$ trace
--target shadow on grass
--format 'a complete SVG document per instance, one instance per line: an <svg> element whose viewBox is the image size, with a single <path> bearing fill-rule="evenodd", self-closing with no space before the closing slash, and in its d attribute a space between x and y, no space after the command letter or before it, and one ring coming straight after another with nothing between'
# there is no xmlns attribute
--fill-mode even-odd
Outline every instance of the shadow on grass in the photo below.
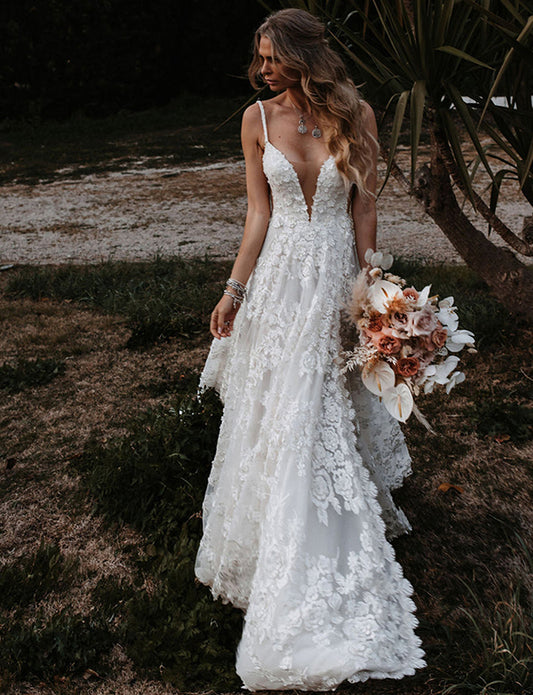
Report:
<svg viewBox="0 0 533 695"><path fill-rule="evenodd" d="M71 301L112 314L124 316L131 333L126 347L143 348L172 337L177 337L189 341L207 333L210 314L222 293L223 284L231 267L230 263L205 259L162 258L158 257L152 261L134 263L109 261L94 265L22 266L15 271L6 283L5 296L12 299L26 297L35 300Z"/></svg>
<svg viewBox="0 0 533 695"><path fill-rule="evenodd" d="M235 650L242 626L242 612L213 600L209 590L195 582L194 563L202 529L200 514L205 487L216 444L221 413L220 403L214 392L206 392L200 402L193 392L175 400L171 407L155 409L130 422L128 435L103 446L96 442L90 443L76 465L100 512L111 522L126 522L142 532L146 540L144 555L138 561L138 569L142 576L151 575L155 590L123 588L113 583L97 587L94 597L103 609L120 610L122 620L116 635L139 670L152 677L161 676L181 688L227 688L238 687L233 665Z"/></svg>
<svg viewBox="0 0 533 695"><path fill-rule="evenodd" d="M145 166L149 166L151 160L161 163L161 158L171 165L195 161L208 162L241 155L240 136L240 118L234 118L221 129L214 129L242 105L242 98L202 98L185 95L163 107L137 112L123 112L104 118L74 117L64 122L48 122L38 125L0 122L0 133L5 154L4 163L0 168L0 183L6 183L15 179L26 183L85 175L89 173L118 170L142 160Z"/></svg>
<svg viewBox="0 0 533 695"><path fill-rule="evenodd" d="M475 331L481 354L468 358L467 381L456 388L450 401L441 391L428 395L420 405L439 435L429 435L419 423L410 421L405 431L414 462L414 474L394 496L413 524L413 535L394 541L397 556L414 588L419 630L428 658L428 668L401 682L370 682L341 688L342 692L364 695L431 695L446 692L524 695L531 686L531 646L530 555L531 468L525 447L531 442L530 410L526 400L531 387L527 371L531 367L528 332L487 295L485 286L466 269L398 261L394 270L418 288L431 281L441 297L454 294L462 326ZM194 583L194 561L201 532L199 513L218 434L222 406L212 391L200 401L195 397L197 373L185 371L148 382L144 387L153 397L173 395L169 405L152 409L125 423L126 434L109 441L90 440L82 456L71 463L99 513L112 525L129 524L142 534L142 545L131 550L136 573L133 583L103 578L92 591L92 622L62 614L47 622L37 613L32 620L33 633L22 620L11 621L4 660L11 678L34 677L51 679L56 675L82 673L85 664L95 664L106 674L106 653L112 644L122 644L138 673L168 681L182 690L232 690L241 686L234 672L235 649L242 627L242 613L212 600L209 590ZM9 296L72 301L125 317L132 331L138 324L146 345L178 335L185 349L196 346L197 330L206 333L207 320L229 266L206 260L158 259L151 263L19 269L8 283ZM49 581L63 572L60 558L31 582L22 563L16 571L27 606L48 594ZM463 491L438 489L444 481L460 486ZM75 649L68 658L64 649L68 639ZM48 653L44 638L57 650ZM95 652L97 637L103 647Z"/></svg>

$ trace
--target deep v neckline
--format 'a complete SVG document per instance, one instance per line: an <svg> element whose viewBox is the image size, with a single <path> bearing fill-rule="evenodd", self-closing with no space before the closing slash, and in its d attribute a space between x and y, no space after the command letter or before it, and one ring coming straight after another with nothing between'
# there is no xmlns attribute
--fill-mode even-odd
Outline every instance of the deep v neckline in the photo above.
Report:
<svg viewBox="0 0 533 695"><path fill-rule="evenodd" d="M314 192L311 199L311 207L309 208L299 176L293 164L283 152L268 140L265 143L265 149L268 144L278 153L279 153L289 166L294 175L299 188L301 197L307 216L309 224L312 221L314 209L315 200L317 196L320 180L326 164L333 158L333 155L329 155L321 164L316 180Z"/></svg>

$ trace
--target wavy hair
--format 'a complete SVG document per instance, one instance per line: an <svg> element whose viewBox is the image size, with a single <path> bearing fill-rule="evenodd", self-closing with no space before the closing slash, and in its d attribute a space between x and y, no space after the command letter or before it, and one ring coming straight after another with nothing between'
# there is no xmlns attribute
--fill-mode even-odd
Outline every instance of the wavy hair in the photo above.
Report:
<svg viewBox="0 0 533 695"><path fill-rule="evenodd" d="M348 75L346 67L339 55L331 48L325 36L325 27L317 18L303 10L292 8L278 11L268 16L255 33L253 56L247 73L253 88L259 89L262 85L259 45L262 36L269 38L272 44L273 58L285 67L299 73L301 87L315 117L327 126L325 132L327 149L334 158L338 169L349 181L355 183L358 189L364 196L373 195L367 188L367 183L372 167L372 144L378 146L376 139L362 128L364 102L357 88Z"/></svg>

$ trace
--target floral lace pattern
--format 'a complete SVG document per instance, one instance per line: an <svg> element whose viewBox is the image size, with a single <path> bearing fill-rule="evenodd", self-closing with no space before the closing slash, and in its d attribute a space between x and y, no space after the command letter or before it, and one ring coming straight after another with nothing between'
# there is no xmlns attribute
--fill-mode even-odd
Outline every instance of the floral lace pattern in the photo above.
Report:
<svg viewBox="0 0 533 695"><path fill-rule="evenodd" d="M390 493L410 471L410 459L398 425L363 387L341 373L339 364L341 312L356 271L352 223L347 210L347 189L331 157L322 164L310 217L296 172L286 157L269 142L265 124L264 170L272 191L273 209L268 232L230 338L213 342L199 385L216 387L225 405L220 434L203 508L204 532L196 562L196 576L211 587L213 594L247 611L245 625L237 656L237 670L247 689L333 689L345 679L355 682L370 678L401 677L424 665L409 584L394 557L388 538L411 529L406 518L395 506Z"/></svg>

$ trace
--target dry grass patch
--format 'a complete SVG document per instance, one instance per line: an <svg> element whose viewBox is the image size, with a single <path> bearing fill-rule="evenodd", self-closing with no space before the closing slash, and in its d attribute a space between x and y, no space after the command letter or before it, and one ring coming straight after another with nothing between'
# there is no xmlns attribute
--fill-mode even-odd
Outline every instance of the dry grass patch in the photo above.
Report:
<svg viewBox="0 0 533 695"><path fill-rule="evenodd" d="M38 635L49 634L75 642L88 659L68 662L53 654L47 668L37 662L23 677L0 673L6 693L159 694L211 688L220 692L239 688L233 672L233 641L239 637L239 613L215 603L193 583L191 565L201 525L196 515L203 492L197 460L208 461L216 425L186 396L187 425L176 409L176 394L194 394L196 375L204 362L209 343L207 330L148 344L140 351L125 348L131 331L127 318L59 299L62 281L75 288L73 268L54 280L57 299L33 300L22 297L0 300L0 349L10 359L55 357L64 361L65 371L47 384L25 388L0 400L2 487L0 491L0 554L2 565L16 571L25 558L35 557L43 543L57 547L61 563L74 568L66 579L6 614L12 626L42 626L23 637L37 653L44 648ZM430 666L412 678L392 683L372 682L340 690L361 695L439 695L448 685L463 684L458 692L481 692L483 678L493 677L496 658L489 650L497 612L504 609L527 617L532 591L528 551L533 545L530 397L533 333L529 327L513 325L464 270L421 269L411 265L400 272L419 286L424 272L439 278L436 287L455 294L467 326L478 334L481 354L468 358L466 383L454 390L451 400L437 392L419 403L438 433L430 436L415 420L405 429L414 461L414 474L395 495L413 524L413 534L395 542L397 556L415 589L421 635ZM516 675L507 676L506 693L525 693ZM193 483L188 494L174 486L176 474ZM100 629L105 650L101 655L90 639ZM162 310L173 295L161 285ZM33 287L42 294L48 286L42 276ZM100 268L114 293L108 266ZM481 639L473 628L472 617L479 623ZM444 491L442 483L457 486ZM135 517L142 504L147 511Z"/></svg>

